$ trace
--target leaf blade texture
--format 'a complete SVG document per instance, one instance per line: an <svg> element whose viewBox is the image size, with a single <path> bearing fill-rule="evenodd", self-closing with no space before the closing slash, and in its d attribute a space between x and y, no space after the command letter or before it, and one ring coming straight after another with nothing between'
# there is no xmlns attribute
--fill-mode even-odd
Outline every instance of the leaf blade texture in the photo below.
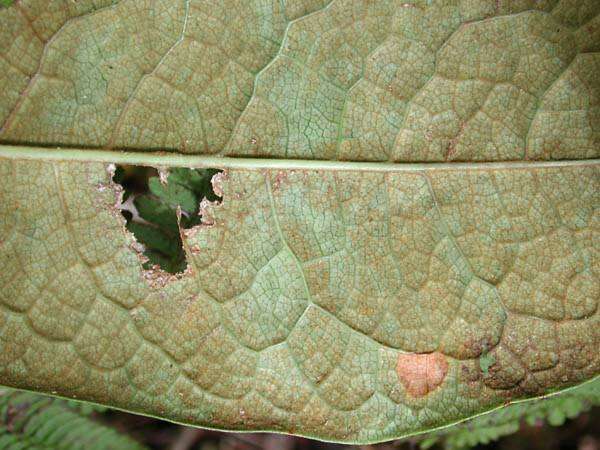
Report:
<svg viewBox="0 0 600 450"><path fill-rule="evenodd" d="M512 2L278 1L69 2L20 1L0 10L0 83L5 93L0 103L0 384L79 398L199 426L239 430L275 430L343 442L378 442L447 425L523 398L541 396L593 378L600 372L598 310L599 155L600 45L597 1ZM113 164L125 161L165 168L191 167L223 169L213 181L223 204L200 204L203 224L180 232L188 269L174 276L147 268L119 210L120 192L112 180Z"/></svg>
<svg viewBox="0 0 600 450"><path fill-rule="evenodd" d="M597 109L600 96L596 76L599 64L598 5L586 0L510 3L441 1L435 4L355 1L232 2L215 6L209 2L186 0L170 2L168 6L149 2L145 8L134 2L105 0L43 4L24 2L3 10L2 63L5 96L0 114L2 140L16 142L145 150L153 149L238 156L255 156L382 161L500 160L585 158L598 157Z"/></svg>

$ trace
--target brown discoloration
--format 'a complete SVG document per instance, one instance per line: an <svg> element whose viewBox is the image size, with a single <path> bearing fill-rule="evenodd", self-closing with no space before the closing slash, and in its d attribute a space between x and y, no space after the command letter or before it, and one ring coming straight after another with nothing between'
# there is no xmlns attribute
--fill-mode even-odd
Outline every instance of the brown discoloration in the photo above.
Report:
<svg viewBox="0 0 600 450"><path fill-rule="evenodd" d="M512 353L506 345L500 344L489 353L493 358L494 362L489 368L487 374L482 374L482 379L486 386L496 390L512 390L518 388L527 375L526 369L516 354Z"/></svg>
<svg viewBox="0 0 600 450"><path fill-rule="evenodd" d="M214 215L214 209L221 206L223 202L222 198L224 195L223 186L229 177L227 171L223 171L215 174L211 180L213 191L222 200L210 201L206 198L203 198L200 203L198 213L201 217L201 224L196 226L182 231L182 240L191 238L201 229L214 226L216 222Z"/></svg>
<svg viewBox="0 0 600 450"><path fill-rule="evenodd" d="M122 217L120 211L123 201L123 197L124 191L121 185L114 182L114 176L116 172L116 165L112 163L106 166L107 179L107 183L102 183L96 187L99 192L102 192L108 188L112 190L114 194L114 198L115 202L111 210L116 216ZM125 221L122 222L125 224Z"/></svg>
<svg viewBox="0 0 600 450"><path fill-rule="evenodd" d="M224 171L219 172L214 175L211 180L212 187L214 192L217 196L222 198L224 196L223 187L224 182L228 179L228 173L225 169Z"/></svg>
<svg viewBox="0 0 600 450"><path fill-rule="evenodd" d="M195 228L212 227L215 223L215 219L212 213L212 209L220 204L218 201L212 202L205 198L201 200L199 207L199 214L201 217L201 224L196 227L192 228L192 230ZM185 236L190 237L190 233Z"/></svg>
<svg viewBox="0 0 600 450"><path fill-rule="evenodd" d="M407 354L399 354L396 369L399 378L408 393L413 397L423 397L441 385L446 376L448 369L448 363L445 356L437 351L432 353L422 354L409 353Z"/></svg>
<svg viewBox="0 0 600 450"><path fill-rule="evenodd" d="M473 364L463 363L461 366L460 374L460 378L465 384L474 383L480 380L481 376L481 372L479 368L474 366Z"/></svg>
<svg viewBox="0 0 600 450"><path fill-rule="evenodd" d="M189 265L184 272L173 274L165 271L157 265L153 265L150 269L143 269L142 275L145 280L152 288L159 289L164 288L168 284L173 282L186 276L189 276L191 271Z"/></svg>
<svg viewBox="0 0 600 450"><path fill-rule="evenodd" d="M285 171L278 171L274 179L272 184L273 188L274 191L278 190L283 182L287 180L289 174Z"/></svg>
<svg viewBox="0 0 600 450"><path fill-rule="evenodd" d="M470 338L466 340L463 347L463 351L466 356L472 358L476 358L482 355L482 354L490 352L497 345L497 341L490 335L486 335L481 338L477 339Z"/></svg>

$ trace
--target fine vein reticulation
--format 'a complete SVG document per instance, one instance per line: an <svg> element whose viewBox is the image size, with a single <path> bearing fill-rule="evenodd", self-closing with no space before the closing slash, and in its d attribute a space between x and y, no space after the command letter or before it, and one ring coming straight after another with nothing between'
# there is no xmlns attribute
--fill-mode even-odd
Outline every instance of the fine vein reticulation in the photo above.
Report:
<svg viewBox="0 0 600 450"><path fill-rule="evenodd" d="M29 0L0 11L0 82L5 93L0 104L0 137L3 141L123 149L158 150L225 155L377 161L450 161L597 158L599 150L598 110L600 98L597 75L600 70L599 5L592 0L502 1L479 0L474 2L443 0L435 2L361 1L231 1L218 3L202 0L157 1L63 1L41 2Z"/></svg>
<svg viewBox="0 0 600 450"><path fill-rule="evenodd" d="M0 384L86 400L200 426L239 430L273 430L344 442L376 442L448 425L514 401L541 396L594 379L600 372L600 247L600 3L592 0L505 1L229 0L121 0L18 0L0 11L0 362ZM187 271L174 275L144 268L137 241L127 230L119 209L121 190L112 180L114 164L142 164L168 171L169 167L210 167L224 170L212 180L222 204L201 203L202 224L181 231Z"/></svg>

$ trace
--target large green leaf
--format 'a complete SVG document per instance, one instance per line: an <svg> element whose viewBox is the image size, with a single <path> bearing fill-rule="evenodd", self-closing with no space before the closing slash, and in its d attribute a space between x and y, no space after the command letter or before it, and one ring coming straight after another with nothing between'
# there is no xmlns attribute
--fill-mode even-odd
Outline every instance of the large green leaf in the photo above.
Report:
<svg viewBox="0 0 600 450"><path fill-rule="evenodd" d="M440 427L525 398L542 396L597 377L600 372L600 163L600 68L600 3L594 0L501 1L285 0L78 0L19 0L0 12L0 384L72 397L206 427L247 430L275 430L346 442L375 442ZM112 177L115 164L141 164L160 168L209 167L225 170L213 180L222 204L202 202L202 224L180 231L188 268L176 276L148 266L119 209L121 192Z"/></svg>

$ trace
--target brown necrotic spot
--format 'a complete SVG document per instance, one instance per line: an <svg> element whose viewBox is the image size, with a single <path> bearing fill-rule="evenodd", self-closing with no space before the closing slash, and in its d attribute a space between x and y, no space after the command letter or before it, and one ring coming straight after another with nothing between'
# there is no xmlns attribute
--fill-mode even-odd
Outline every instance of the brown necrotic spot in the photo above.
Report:
<svg viewBox="0 0 600 450"><path fill-rule="evenodd" d="M409 394L414 397L423 397L441 385L446 376L448 369L448 363L445 356L437 351L432 353L420 354L411 353L399 354L396 368L399 379Z"/></svg>

